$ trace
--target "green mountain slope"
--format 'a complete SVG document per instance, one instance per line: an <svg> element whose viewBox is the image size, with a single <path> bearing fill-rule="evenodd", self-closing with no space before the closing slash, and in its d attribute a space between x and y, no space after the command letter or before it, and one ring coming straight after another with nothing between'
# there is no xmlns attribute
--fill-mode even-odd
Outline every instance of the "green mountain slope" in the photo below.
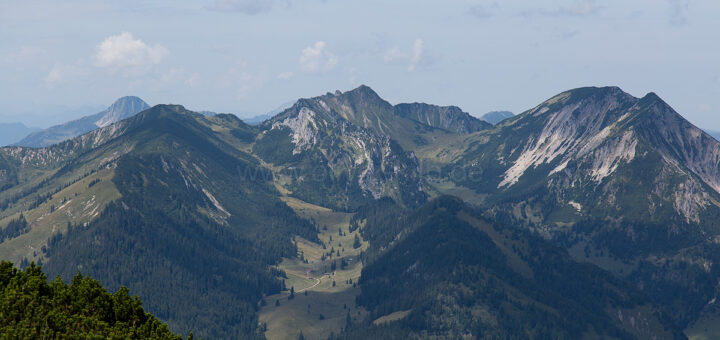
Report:
<svg viewBox="0 0 720 340"><path fill-rule="evenodd" d="M635 288L595 266L574 262L567 253L538 237L514 228L501 227L486 220L459 199L445 196L432 201L415 212L402 215L379 206L359 213L356 221L364 226L362 235L371 242L370 258L362 273L359 303L370 311L373 324L359 324L351 327L338 338L357 339L372 336L380 338L432 338L443 339L466 338L552 338L556 339L599 338L642 339L647 338L668 339L684 337L648 298ZM380 322L394 315L400 315L399 321Z"/></svg>
<svg viewBox="0 0 720 340"><path fill-rule="evenodd" d="M508 224L518 224L539 232L568 249L579 260L593 262L630 280L668 308L682 325L692 322L708 302L718 294L716 261L717 245L715 238L720 230L720 196L718 192L720 177L720 144L685 120L653 93L637 99L615 87L577 89L559 94L529 111L500 123L495 129L477 133L452 146L455 155L445 165L444 172L454 185L466 188L483 198L475 201L489 210L488 216Z"/></svg>
<svg viewBox="0 0 720 340"><path fill-rule="evenodd" d="M281 201L271 181L273 177L254 157L242 151L243 141L253 137L252 129L233 116L221 115L209 118L190 112L179 106L157 106L109 128L114 129L114 136L103 143L91 143L93 147L66 161L58 159L59 170L51 170L37 191L50 189L67 174L89 174L81 187L69 186L51 195L48 201L24 214L32 218L30 232L0 245L9 251L25 241L35 245L33 254L44 261L48 272L68 279L79 270L90 273L111 290L127 286L144 298L148 310L167 322L175 330L185 332L191 329L206 337L258 337L256 305L263 293L278 292L283 286L268 266L279 261L282 256L293 257L297 252L290 239L296 234L310 240L316 239L314 226L299 217ZM85 197L101 186L116 193L101 197L99 192L79 202L90 207L71 211L72 203L79 196ZM65 201L44 213L36 220L37 211L55 200ZM75 144L92 136L86 135L73 140ZM12 205L21 210L28 207L18 202ZM43 151L50 153L61 145ZM35 234L47 235L44 240Z"/></svg>
<svg viewBox="0 0 720 340"><path fill-rule="evenodd" d="M388 337L403 335L449 337L483 334L498 337L620 337L678 337L676 327L710 324L717 318L720 272L720 144L682 118L653 93L637 99L616 88L583 88L564 92L526 112L491 126L455 108L416 103L391 105L367 87L302 100L258 126L249 126L233 115L200 115L175 105L162 105L46 148L0 147L0 257L20 263L42 262L49 273L69 279L80 269L113 290L125 285L141 296L148 310L180 333L191 329L208 338L263 338L256 314L261 297L285 295L278 263L299 263L328 249L345 252L338 239L315 244L322 222L300 218L284 202L292 202L301 214L310 206L351 220L347 234L362 230L364 266L359 302L372 316L363 323L356 314L349 319L358 325L342 335L349 338ZM425 205L430 197L452 194L480 208L483 215L448 197ZM309 280L296 267L292 282ZM298 244L315 255L298 255ZM615 275L586 264L571 261L593 263ZM568 254L549 245L547 241L566 249ZM520 331L514 324L532 325Z"/></svg>

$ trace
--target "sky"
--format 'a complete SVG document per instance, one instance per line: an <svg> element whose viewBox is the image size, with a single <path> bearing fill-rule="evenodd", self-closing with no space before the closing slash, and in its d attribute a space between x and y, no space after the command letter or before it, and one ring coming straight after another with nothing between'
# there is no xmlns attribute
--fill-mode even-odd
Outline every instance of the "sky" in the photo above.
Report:
<svg viewBox="0 0 720 340"><path fill-rule="evenodd" d="M637 98L654 91L696 126L720 131L720 1L714 0L466 0L427 1L419 0L362 1L326 0L173 0L166 1L30 0L0 0L0 122L22 122L29 126L45 127L99 111L123 95L137 95L152 105L164 103L182 104L189 109L234 113L242 118L268 112L290 101L368 84L390 103L417 102L457 106L476 116L495 109L521 112L564 90L584 86L619 86Z"/></svg>

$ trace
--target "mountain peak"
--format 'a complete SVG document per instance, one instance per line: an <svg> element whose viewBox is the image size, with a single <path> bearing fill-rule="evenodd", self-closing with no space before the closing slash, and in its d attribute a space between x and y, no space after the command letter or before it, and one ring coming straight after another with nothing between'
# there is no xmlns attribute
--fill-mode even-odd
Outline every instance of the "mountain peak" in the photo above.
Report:
<svg viewBox="0 0 720 340"><path fill-rule="evenodd" d="M130 117L151 107L140 98L133 96L126 96L118 99L105 110L92 115L87 116L62 124L53 126L44 130L32 133L20 141L16 145L32 147L43 147L52 145L75 137L86 133L101 127L105 127Z"/></svg>
<svg viewBox="0 0 720 340"><path fill-rule="evenodd" d="M644 100L658 100L662 101L662 99L654 92L649 92L641 99Z"/></svg>
<svg viewBox="0 0 720 340"><path fill-rule="evenodd" d="M386 107L393 106L388 102L386 101L377 94L373 89L368 86L364 85L360 85L360 86L352 90L341 93L336 92L333 96L342 100L348 100L352 101L356 104L361 104L380 105Z"/></svg>
<svg viewBox="0 0 720 340"><path fill-rule="evenodd" d="M124 96L119 98L110 106L112 106L129 103L143 103L147 105L142 99L136 96Z"/></svg>
<svg viewBox="0 0 720 340"><path fill-rule="evenodd" d="M480 119L490 123L494 125L506 119L514 116L513 112L507 111L491 111L481 116Z"/></svg>
<svg viewBox="0 0 720 340"><path fill-rule="evenodd" d="M369 94L374 95L379 97L379 95L370 87L366 85L362 84L356 88L346 92L352 92Z"/></svg>
<svg viewBox="0 0 720 340"><path fill-rule="evenodd" d="M103 113L95 123L96 126L103 127L127 118L137 113L150 108L148 104L138 97L134 96L125 96L118 99L105 111Z"/></svg>

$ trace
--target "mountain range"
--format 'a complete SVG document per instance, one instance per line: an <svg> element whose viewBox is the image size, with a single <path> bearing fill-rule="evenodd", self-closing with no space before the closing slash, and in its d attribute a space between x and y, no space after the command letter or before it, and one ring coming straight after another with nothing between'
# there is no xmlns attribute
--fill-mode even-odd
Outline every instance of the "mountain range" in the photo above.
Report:
<svg viewBox="0 0 720 340"><path fill-rule="evenodd" d="M180 334L192 331L206 338L297 338L298 327L308 336L343 339L392 338L648 338L667 339L716 335L720 311L715 302L720 290L720 143L684 119L653 92L637 99L616 87L586 87L563 92L518 115L496 113L481 121L457 107L415 103L391 105L366 85L352 90L303 99L257 125L249 125L231 114L203 115L174 104L149 107L137 98L123 98L104 112L35 134L34 143L51 143L46 147L11 146L0 149L0 257L20 263L40 262L49 276L59 275L68 280L79 271L93 276L112 291L126 285L145 302L145 308ZM57 143L49 142L76 133L76 137Z"/></svg>
<svg viewBox="0 0 720 340"><path fill-rule="evenodd" d="M3 146L10 145L20 140L31 133L41 130L39 128L35 128L29 127L21 123L0 123L0 145Z"/></svg>
<svg viewBox="0 0 720 340"><path fill-rule="evenodd" d="M92 115L83 117L63 124L58 125L39 131L31 133L15 144L17 145L31 147L44 147L52 145L89 132L98 128L104 127L130 117L141 111L145 110L149 108L148 104L138 97L131 96L127 96L119 99L105 110Z"/></svg>

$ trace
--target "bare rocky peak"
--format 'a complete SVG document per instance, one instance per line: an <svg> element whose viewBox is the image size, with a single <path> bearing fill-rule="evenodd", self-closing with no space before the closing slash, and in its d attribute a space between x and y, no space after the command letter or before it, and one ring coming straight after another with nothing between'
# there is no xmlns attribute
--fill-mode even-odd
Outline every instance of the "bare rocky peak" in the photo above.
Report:
<svg viewBox="0 0 720 340"><path fill-rule="evenodd" d="M362 85L352 90L344 92L337 91L320 96L300 99L292 106L261 125L268 128L281 122L304 128L295 137L304 147L311 138L306 127L314 127L332 130L346 129L349 124L362 128L378 136L385 136L397 142L407 151L412 151L437 137L433 133L446 134L462 133L467 134L491 128L492 125L474 117L455 106L439 106L422 103L414 103L393 105L382 98L368 86Z"/></svg>
<svg viewBox="0 0 720 340"><path fill-rule="evenodd" d="M524 175L542 167L549 167L546 186L562 192L587 185L603 189L609 204L613 204L614 193L618 190L612 177L620 168L629 169L649 168L647 183L634 189L639 192L672 193L672 197L649 195L648 202L667 199L672 203L674 210L688 222L700 220L700 214L711 201L710 197L720 193L720 143L687 121L654 93L650 93L642 98L636 98L615 87L601 88L582 88L561 93L519 116L500 123L501 127L528 132L517 146L515 156L499 155L500 159L509 159L509 165L497 187L501 189L509 189L518 183ZM659 161L647 158L648 153L659 154Z"/></svg>
<svg viewBox="0 0 720 340"><path fill-rule="evenodd" d="M105 127L111 124L128 118L150 107L138 97L129 96L120 98L107 109L98 113L80 118L69 122L51 127L47 129L32 133L16 144L18 145L32 147L44 147L59 143L91 131L100 127Z"/></svg>
<svg viewBox="0 0 720 340"><path fill-rule="evenodd" d="M132 96L127 96L119 99L112 104L108 109L100 113L103 115L94 123L100 128L127 118L137 113L150 108L148 104L138 97Z"/></svg>

